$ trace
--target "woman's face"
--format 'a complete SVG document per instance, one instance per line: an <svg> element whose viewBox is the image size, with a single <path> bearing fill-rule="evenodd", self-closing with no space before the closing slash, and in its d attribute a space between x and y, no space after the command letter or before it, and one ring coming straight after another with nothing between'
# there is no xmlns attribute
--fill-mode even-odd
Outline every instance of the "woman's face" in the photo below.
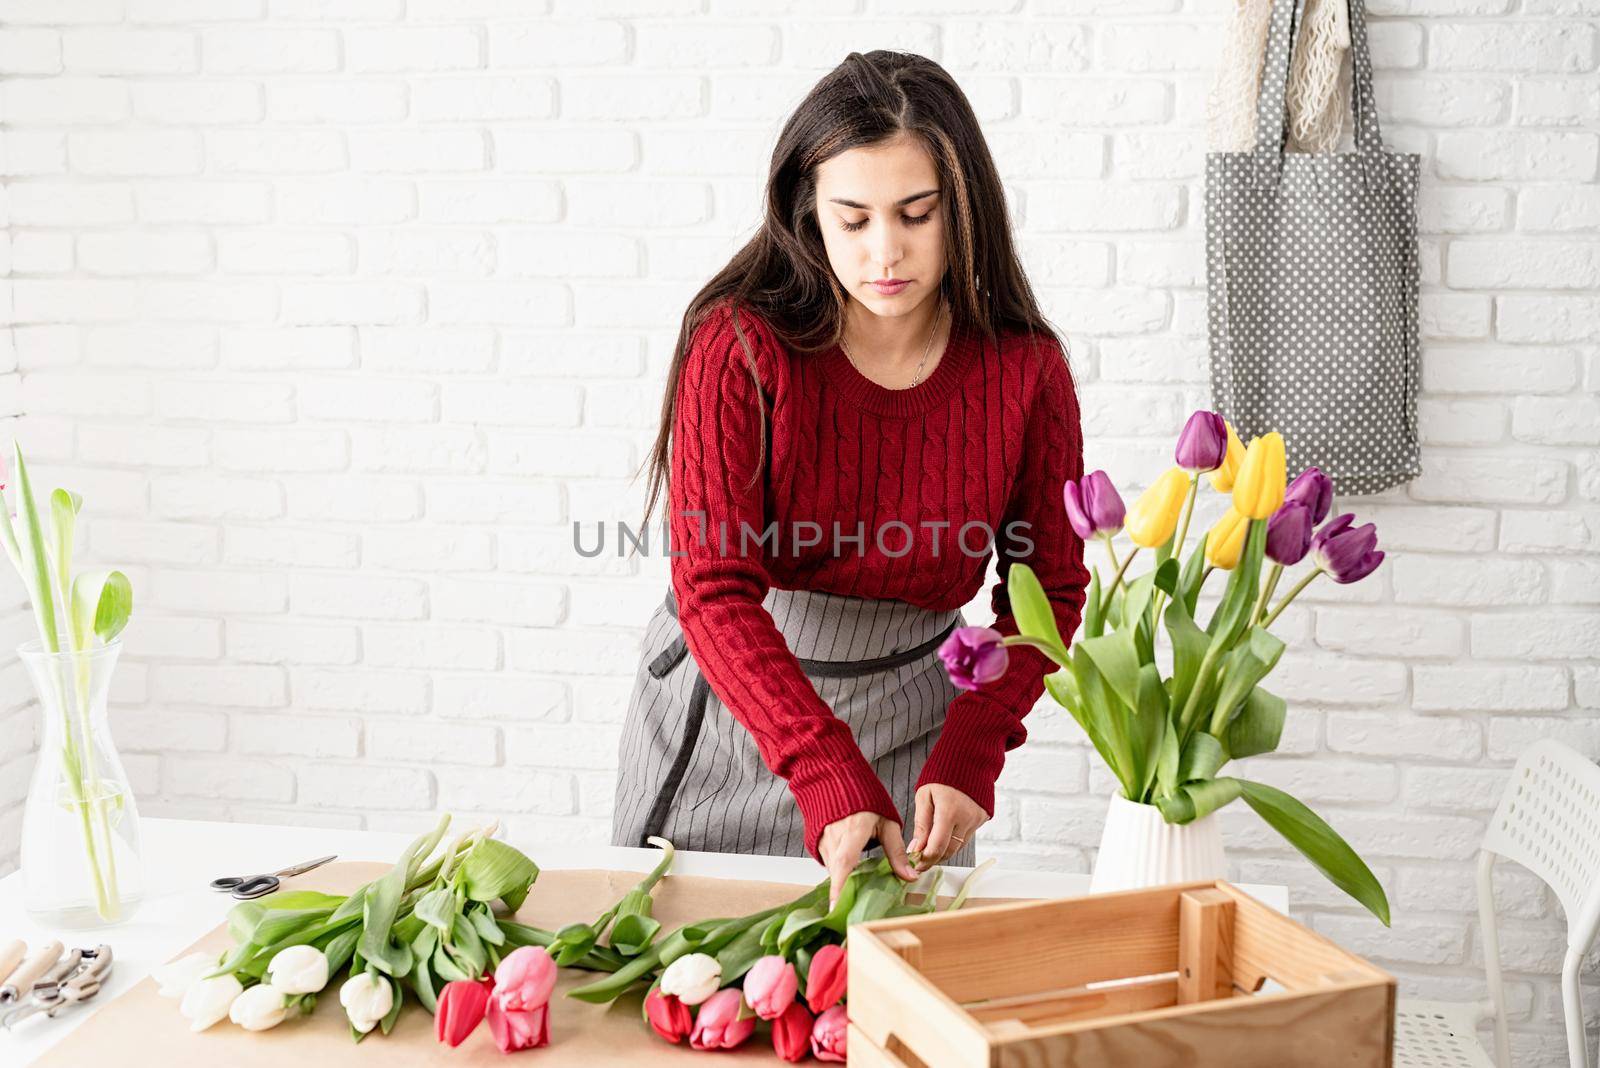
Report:
<svg viewBox="0 0 1600 1068"><path fill-rule="evenodd" d="M941 195L934 163L920 143L906 134L881 144L850 149L829 159L818 167L816 213L830 265L846 291L873 313L887 317L904 316L938 293L945 267ZM881 285L885 280L900 284Z"/></svg>

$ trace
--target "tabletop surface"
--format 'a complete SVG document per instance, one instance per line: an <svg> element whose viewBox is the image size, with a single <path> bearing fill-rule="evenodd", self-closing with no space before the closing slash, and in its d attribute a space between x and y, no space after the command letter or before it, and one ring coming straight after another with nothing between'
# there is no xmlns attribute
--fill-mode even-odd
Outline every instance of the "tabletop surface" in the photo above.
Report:
<svg viewBox="0 0 1600 1068"><path fill-rule="evenodd" d="M19 1024L16 1032L0 1032L0 1064L23 1065L37 1057L90 1015L95 1007L118 996L223 920L234 899L212 892L206 884L219 875L246 875L273 870L331 853L343 860L393 861L414 838L413 834L145 818L140 824L146 880L145 898L131 921L103 930L66 931L38 926L24 909L20 872L0 879L0 942L21 938L32 946L59 939L66 948L108 942L116 956L112 977L93 1001L63 1010L52 1020L37 1015ZM680 874L811 885L825 877L825 870L810 857L782 857L678 851L671 872ZM656 849L582 844L542 845L529 853L543 870L599 869L647 872L660 860ZM974 888L976 896L1044 898L1073 896L1088 892L1088 875L991 868ZM1244 885L1240 888L1276 909L1287 911L1286 887ZM956 885L973 869L949 866L944 887Z"/></svg>

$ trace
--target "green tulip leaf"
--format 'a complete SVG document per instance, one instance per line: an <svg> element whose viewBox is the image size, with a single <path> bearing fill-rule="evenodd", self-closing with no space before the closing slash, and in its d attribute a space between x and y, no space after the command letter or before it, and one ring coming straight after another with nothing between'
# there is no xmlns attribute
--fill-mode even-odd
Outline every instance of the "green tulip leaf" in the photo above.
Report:
<svg viewBox="0 0 1600 1068"><path fill-rule="evenodd" d="M1226 733L1227 748L1236 759L1275 751L1280 741L1286 715L1286 701L1257 686L1251 690L1240 713L1229 723Z"/></svg>
<svg viewBox="0 0 1600 1068"><path fill-rule="evenodd" d="M1384 890L1367 865L1343 839L1323 820L1302 803L1280 790L1260 783L1240 781L1243 798L1261 817L1309 860L1330 881L1370 911L1386 926L1390 926L1390 909Z"/></svg>
<svg viewBox="0 0 1600 1068"><path fill-rule="evenodd" d="M1237 799L1241 793L1241 780L1226 778L1198 780L1180 785L1170 797L1161 799L1158 804L1167 823L1184 824L1204 817Z"/></svg>
<svg viewBox="0 0 1600 1068"><path fill-rule="evenodd" d="M1221 675L1222 682L1212 713L1213 730L1219 730L1227 725L1251 691L1277 664L1285 648L1283 641L1262 627L1250 627L1243 641L1226 657Z"/></svg>
<svg viewBox="0 0 1600 1068"><path fill-rule="evenodd" d="M1230 758L1229 752L1215 737L1203 732L1195 732L1183 748L1178 771L1178 783L1184 784L1197 780L1212 779Z"/></svg>
<svg viewBox="0 0 1600 1068"><path fill-rule="evenodd" d="M21 527L18 550L24 557L24 577L33 606L43 648L47 652L61 652L61 636L57 628L55 597L52 591L49 563L43 529L43 520L32 492L31 482L20 444L14 443L15 470L17 481L18 517Z"/></svg>
<svg viewBox="0 0 1600 1068"><path fill-rule="evenodd" d="M1046 642L1060 654L1054 658L1064 665L1067 661L1066 647L1062 640L1048 597L1034 572L1025 564L1014 562L1007 567L1006 590L1013 617L1017 623L1020 634Z"/></svg>
<svg viewBox="0 0 1600 1068"><path fill-rule="evenodd" d="M521 851L497 839L487 838L476 842L462 861L463 880L468 899L483 902L503 901L513 913L520 907L540 872L537 865Z"/></svg>
<svg viewBox="0 0 1600 1068"><path fill-rule="evenodd" d="M81 648L87 648L90 634L96 635L107 644L120 634L131 617L133 597L131 584L124 573L112 569L82 572L72 583L70 617L74 643Z"/></svg>
<svg viewBox="0 0 1600 1068"><path fill-rule="evenodd" d="M1164 611L1164 619L1173 650L1173 670L1169 697L1173 708L1183 708L1194 686L1211 639L1193 620L1189 609L1182 598L1174 598Z"/></svg>
<svg viewBox="0 0 1600 1068"><path fill-rule="evenodd" d="M1086 597L1082 618L1082 633L1084 637L1098 637L1104 632L1104 617L1103 594L1098 568L1091 570L1091 578Z"/></svg>
<svg viewBox="0 0 1600 1068"><path fill-rule="evenodd" d="M1118 632L1084 640L1075 647L1084 651L1111 689L1127 706L1136 708L1138 704L1139 671L1141 667L1131 633L1124 629Z"/></svg>

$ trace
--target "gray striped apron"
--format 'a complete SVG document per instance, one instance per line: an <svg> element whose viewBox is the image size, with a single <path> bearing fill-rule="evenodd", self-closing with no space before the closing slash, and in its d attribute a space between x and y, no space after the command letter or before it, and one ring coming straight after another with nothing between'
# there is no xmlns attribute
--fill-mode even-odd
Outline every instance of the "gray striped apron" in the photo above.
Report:
<svg viewBox="0 0 1600 1068"><path fill-rule="evenodd" d="M785 781L768 770L749 731L732 716L698 669L679 628L671 590L649 620L643 653L620 742L612 845L641 846L648 835L662 836L681 849L781 856L805 856L803 819ZM904 818L903 840L913 834L916 782L957 690L950 682L935 651L944 638L965 620L959 610L933 611L891 599L871 599L773 587L762 602L820 696L846 724ZM975 835L944 862L967 867L975 864Z"/></svg>

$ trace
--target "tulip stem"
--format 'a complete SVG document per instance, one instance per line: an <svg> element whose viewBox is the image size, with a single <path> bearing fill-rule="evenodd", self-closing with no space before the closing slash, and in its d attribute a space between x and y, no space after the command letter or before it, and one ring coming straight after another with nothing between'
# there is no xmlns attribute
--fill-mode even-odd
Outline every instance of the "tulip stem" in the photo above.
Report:
<svg viewBox="0 0 1600 1068"><path fill-rule="evenodd" d="M1119 567L1119 562L1115 552L1111 532L1101 532L1100 537L1104 544L1111 563L1114 568Z"/></svg>
<svg viewBox="0 0 1600 1068"><path fill-rule="evenodd" d="M1109 604L1111 598L1114 594L1124 575L1127 568L1139 550L1139 546L1134 546L1126 558L1122 560L1104 596L1104 603Z"/></svg>
<svg viewBox="0 0 1600 1068"><path fill-rule="evenodd" d="M1323 572L1323 568L1317 567L1310 572L1291 589L1262 623L1263 628L1268 628L1272 624L1295 597Z"/></svg>
<svg viewBox="0 0 1600 1068"><path fill-rule="evenodd" d="M1253 624L1259 624L1282 575L1283 565L1275 562L1263 587L1259 599L1250 617Z"/></svg>
<svg viewBox="0 0 1600 1068"><path fill-rule="evenodd" d="M1196 503L1200 473L1195 471L1191 477L1190 491L1179 530L1178 538L1172 554L1172 559L1181 559L1182 553L1194 508Z"/></svg>

